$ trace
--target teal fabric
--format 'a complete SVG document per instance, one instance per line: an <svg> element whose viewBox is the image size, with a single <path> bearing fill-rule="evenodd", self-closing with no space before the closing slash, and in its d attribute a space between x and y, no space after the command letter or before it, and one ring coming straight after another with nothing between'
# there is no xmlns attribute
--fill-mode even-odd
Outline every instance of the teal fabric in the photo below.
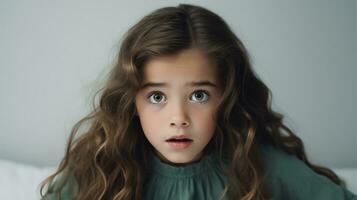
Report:
<svg viewBox="0 0 357 200"><path fill-rule="evenodd" d="M283 199L302 200L306 199L321 200L357 200L357 196L345 188L334 183L331 180L324 176L316 173L303 162L294 156L281 151L270 145L265 145L262 149L262 154L265 161L266 162L267 172L265 184L269 187L273 195L273 200Z"/></svg>
<svg viewBox="0 0 357 200"><path fill-rule="evenodd" d="M63 183L64 179L65 179L64 175L66 174L62 173L61 173L49 187L57 190L58 188L61 184L65 184L62 189L60 193L55 193L47 194L44 200L74 200L73 194L75 191L76 181L73 175L74 174L70 174L67 182L65 183ZM68 173L68 169L64 172Z"/></svg>
<svg viewBox="0 0 357 200"><path fill-rule="evenodd" d="M161 161L158 157L154 156L151 171L150 181L144 186L145 190L143 195L145 200L158 199L171 199L184 200L191 199L198 200L202 199L207 200L218 200L224 188L227 181L226 177L221 172L218 162L218 156L213 153L202 157L199 162L186 166L172 166Z"/></svg>
<svg viewBox="0 0 357 200"><path fill-rule="evenodd" d="M310 199L317 200L357 200L357 196L353 194L345 188L335 184L326 177L316 173L308 167L305 163L294 156L281 151L270 145L266 144L262 144L261 151L267 169L265 179L265 183L271 192L273 196L271 200L306 200ZM221 172L219 165L217 154L211 154L205 156L201 161L190 166L180 167L171 166L161 161L156 157L154 157L153 168L153 174L151 179L146 188L144 195L144 199L175 199L179 200L198 199L217 200L222 192L227 179ZM225 163L228 161L224 159Z"/></svg>
<svg viewBox="0 0 357 200"><path fill-rule="evenodd" d="M203 156L200 161L187 166L174 166L164 163L157 157L153 157L153 162L150 169L151 177L144 187L143 199L147 200L152 199L158 199L163 200L167 199L184 200L192 199L197 200L208 200L219 199L220 195L223 191L227 178L223 175L219 164L217 154L213 153ZM357 200L357 196L345 188L335 184L326 177L318 174L308 167L305 163L294 156L281 151L270 145L261 145L261 151L267 169L265 179L265 183L271 192L273 196L272 200ZM72 199L72 183L66 186L62 193L66 200ZM49 200L56 200L61 198L51 196ZM224 159L225 163L230 160Z"/></svg>

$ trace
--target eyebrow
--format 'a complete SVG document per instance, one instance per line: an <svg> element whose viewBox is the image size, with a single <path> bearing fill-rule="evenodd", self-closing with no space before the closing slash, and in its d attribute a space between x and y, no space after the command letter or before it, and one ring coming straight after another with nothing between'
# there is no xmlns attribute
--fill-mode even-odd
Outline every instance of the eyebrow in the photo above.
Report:
<svg viewBox="0 0 357 200"><path fill-rule="evenodd" d="M196 81L198 82L192 81L194 82L190 82L185 85L194 86L207 86L217 88L217 85L209 81ZM148 83L143 84L141 88L144 89L150 87L164 87L168 85L167 83L157 82L146 82Z"/></svg>

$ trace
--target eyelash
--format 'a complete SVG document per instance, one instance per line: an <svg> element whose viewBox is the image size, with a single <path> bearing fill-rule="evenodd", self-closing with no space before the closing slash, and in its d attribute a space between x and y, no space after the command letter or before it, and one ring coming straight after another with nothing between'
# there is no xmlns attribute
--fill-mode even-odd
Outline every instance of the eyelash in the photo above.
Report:
<svg viewBox="0 0 357 200"><path fill-rule="evenodd" d="M153 104L161 104L159 103L154 103L151 101L150 100L151 96L155 94L164 94L160 91L154 91L150 92L147 96L148 101ZM194 91L191 95L200 92L205 93L207 96L207 98L211 97L210 96L209 92L205 90L198 90ZM203 103L204 103L208 101L208 99L207 100L200 102Z"/></svg>

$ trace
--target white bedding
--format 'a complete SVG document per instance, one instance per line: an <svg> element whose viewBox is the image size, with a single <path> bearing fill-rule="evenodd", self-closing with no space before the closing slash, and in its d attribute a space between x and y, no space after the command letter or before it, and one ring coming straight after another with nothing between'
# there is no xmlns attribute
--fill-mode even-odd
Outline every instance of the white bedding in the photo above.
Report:
<svg viewBox="0 0 357 200"><path fill-rule="evenodd" d="M38 186L40 182L52 172L56 168L40 168L29 165L27 165L0 159L0 200L40 200L39 190ZM357 168L352 168L348 169L333 169L339 176L345 179L347 184L347 188L351 191L356 194L357 192Z"/></svg>
<svg viewBox="0 0 357 200"><path fill-rule="evenodd" d="M54 168L41 168L29 165L22 164L10 161L0 159L0 200L39 200L40 198L38 184L45 178L53 171L56 169Z"/></svg>

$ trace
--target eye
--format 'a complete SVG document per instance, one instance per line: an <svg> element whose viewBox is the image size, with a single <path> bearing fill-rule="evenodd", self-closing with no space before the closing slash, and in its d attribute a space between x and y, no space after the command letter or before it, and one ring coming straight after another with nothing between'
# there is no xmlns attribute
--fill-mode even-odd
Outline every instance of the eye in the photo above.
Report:
<svg viewBox="0 0 357 200"><path fill-rule="evenodd" d="M202 102L206 102L208 100L209 94L207 91L203 90L197 90L199 91L195 91L192 96L194 99L198 99L197 101ZM197 100L193 100L195 101Z"/></svg>
<svg viewBox="0 0 357 200"><path fill-rule="evenodd" d="M149 102L155 104L163 103L166 99L162 92L158 91L154 91L148 94L147 99L149 99ZM207 91L203 90L198 90L194 92L192 96L193 101L201 102L205 102L207 101L209 97L209 93Z"/></svg>
<svg viewBox="0 0 357 200"><path fill-rule="evenodd" d="M147 98L148 98L151 103L156 104L160 103L163 98L161 97L163 97L162 93L157 91L154 91L150 93ZM158 101L160 102L157 102Z"/></svg>

